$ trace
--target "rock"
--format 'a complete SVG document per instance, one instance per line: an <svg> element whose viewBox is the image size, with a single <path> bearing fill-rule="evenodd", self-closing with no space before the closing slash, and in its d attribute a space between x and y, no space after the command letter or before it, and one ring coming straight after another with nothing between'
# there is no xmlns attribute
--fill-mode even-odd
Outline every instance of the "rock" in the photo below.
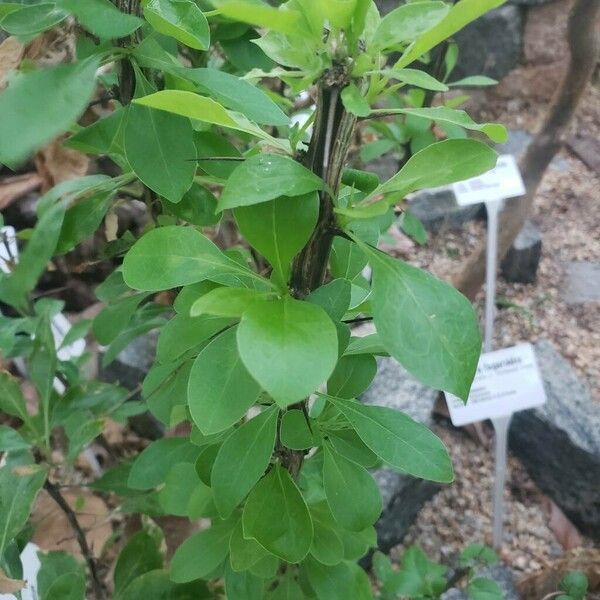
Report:
<svg viewBox="0 0 600 600"><path fill-rule="evenodd" d="M383 501L384 510L376 526L378 534L378 547L385 553L401 542L423 504L437 493L442 488L437 484L405 475L384 467L375 471L374 476L379 486ZM429 426L433 408L438 392L421 384L406 372L397 362L390 358L383 358L378 361L379 371L372 385L363 395L361 399L366 404L385 406L405 412L414 419Z"/></svg>
<svg viewBox="0 0 600 600"><path fill-rule="evenodd" d="M533 222L527 221L512 245L502 263L501 268L502 275L505 280L509 282L526 283L531 283L535 282L540 261L542 248L542 238L540 230Z"/></svg>
<svg viewBox="0 0 600 600"><path fill-rule="evenodd" d="M517 589L514 575L511 569L505 565L501 564L497 564L492 567L477 570L477 576L492 579L498 584L502 592L502 598L505 600L518 600L521 598ZM441 595L440 600L466 600L469 598L463 589L453 588Z"/></svg>
<svg viewBox="0 0 600 600"><path fill-rule="evenodd" d="M496 151L500 154L511 154L517 159L521 158L531 141L533 137L531 133L523 129L511 129L508 133L508 141L504 144L496 144L495 147Z"/></svg>
<svg viewBox="0 0 600 600"><path fill-rule="evenodd" d="M154 331L137 338L132 342L120 353L114 361L100 371L100 379L110 383L117 383L130 390L135 390L140 386L153 363L155 355L158 332ZM146 438L153 440L162 437L165 431L164 426L149 412L129 418L130 423L135 432ZM138 394L132 399L140 399Z"/></svg>
<svg viewBox="0 0 600 600"><path fill-rule="evenodd" d="M600 495L597 490L600 479L600 413L593 399L588 384L578 376L567 360L563 358L549 341L541 341L535 345L535 352L547 395L547 404L541 407L516 413L513 417L509 437L510 451L521 460L531 477L545 494L549 495L579 530L587 536L600 541Z"/></svg>
<svg viewBox="0 0 600 600"><path fill-rule="evenodd" d="M455 36L460 51L458 63L451 79L459 79L466 76L475 75L485 75L499 80L517 66L521 56L523 41L523 14L520 6L510 5L505 5L491 11L469 25Z"/></svg>
<svg viewBox="0 0 600 600"><path fill-rule="evenodd" d="M566 264L564 276L561 284L560 293L561 297L566 303L571 305L595 302L600 302L600 262L581 261L579 262L570 262Z"/></svg>
<svg viewBox="0 0 600 600"><path fill-rule="evenodd" d="M366 167L368 170L376 174L379 178L381 182L385 182L398 173L399 169L399 161L396 155L388 153L368 163Z"/></svg>
<svg viewBox="0 0 600 600"><path fill-rule="evenodd" d="M449 189L422 190L414 194L408 199L408 206L413 214L420 219L427 230L437 231L443 228L460 229L465 223L478 217L482 210L483 204L460 207L457 203L453 192Z"/></svg>

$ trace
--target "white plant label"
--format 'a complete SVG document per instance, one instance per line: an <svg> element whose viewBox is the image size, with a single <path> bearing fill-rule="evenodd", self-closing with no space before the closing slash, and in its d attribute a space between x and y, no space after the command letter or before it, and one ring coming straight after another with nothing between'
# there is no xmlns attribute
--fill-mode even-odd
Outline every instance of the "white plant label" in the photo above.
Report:
<svg viewBox="0 0 600 600"><path fill-rule="evenodd" d="M526 189L518 166L514 156L506 154L499 157L495 168L479 176L460 182L455 183L452 187L459 206L466 206L485 202L502 200L525 195Z"/></svg>
<svg viewBox="0 0 600 600"><path fill-rule="evenodd" d="M467 404L465 404L458 398L449 393L445 394L452 422L456 426L461 426L487 419L493 419L510 415L515 412L543 405L546 401L546 395L533 348L531 344L521 344L516 346L482 354L478 366Z"/></svg>

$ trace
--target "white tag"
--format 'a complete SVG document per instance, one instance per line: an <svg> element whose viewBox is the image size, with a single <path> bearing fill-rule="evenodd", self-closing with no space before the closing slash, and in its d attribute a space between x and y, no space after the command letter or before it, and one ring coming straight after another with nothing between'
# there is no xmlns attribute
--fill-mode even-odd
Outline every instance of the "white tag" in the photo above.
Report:
<svg viewBox="0 0 600 600"><path fill-rule="evenodd" d="M525 195L526 189L516 161L513 155L501 155L498 159L496 167L484 174L452 185L458 206L466 206L494 200L502 200Z"/></svg>
<svg viewBox="0 0 600 600"><path fill-rule="evenodd" d="M445 394L452 422L456 427L475 422L509 415L515 412L542 405L546 402L546 394L536 360L532 344L521 344L516 346L481 355L476 374L467 403L465 404L458 398L450 393Z"/></svg>

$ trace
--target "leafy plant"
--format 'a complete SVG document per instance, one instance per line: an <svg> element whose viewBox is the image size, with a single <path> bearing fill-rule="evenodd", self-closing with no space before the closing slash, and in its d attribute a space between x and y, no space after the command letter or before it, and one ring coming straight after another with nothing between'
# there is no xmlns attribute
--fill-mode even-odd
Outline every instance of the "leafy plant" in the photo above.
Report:
<svg viewBox="0 0 600 600"><path fill-rule="evenodd" d="M115 177L96 175L61 184L40 200L37 223L17 265L0 279L0 298L15 315L2 320L3 351L8 358L23 357L39 397L39 414L30 417L14 378L2 375L4 410L19 419L18 436L7 434L6 459L0 477L24 492L18 510L1 508L5 534L0 550L3 565L13 559L10 575L19 576L12 539L23 529L36 494L47 479L57 427L67 431L70 459L99 432L104 414L126 416L141 409L120 388L81 380L77 362L58 360L49 321L61 307L51 300L31 301L36 282L53 256L67 252L98 230L108 212L125 195L146 199L151 224L137 242L129 233L105 245L104 257L125 259L96 291L107 307L92 321L92 333L105 348L105 366L138 335L159 329L156 362L143 383L144 405L169 428L187 422L191 435L154 441L131 464L119 465L91 486L121 496L123 512L211 519L211 526L188 537L166 567L159 547L139 533L123 549L115 570L115 597L211 597L244 598L371 598L370 582L356 561L376 544L374 525L382 503L369 469L382 462L405 473L443 483L452 482L452 465L444 445L432 432L403 413L356 401L376 374L376 355L391 355L423 383L467 398L482 344L471 304L448 284L377 249L378 240L393 221L394 205L414 190L447 184L483 173L495 165L496 155L484 142L468 138L433 141L413 155L391 180L381 183L372 174L347 170L347 157L358 121L396 114L464 128L497 141L507 136L502 125L476 123L464 112L447 107L378 108L398 80L422 87L431 80L409 66L485 11L502 3L498 0L462 0L453 6L440 1L408 2L381 20L373 0L290 0L276 8L258 1L236 0L145 0L136 14L119 11L106 0L4 5L0 27L26 40L73 16L83 31L76 63L45 69L20 69L0 96L0 162L15 167L46 141L69 128L68 146L90 154L109 156L122 173ZM98 84L115 99L115 111L89 126L75 126ZM293 123L288 114L298 94L313 90L316 104L308 120ZM235 223L243 242L237 247L219 247L212 228L221 221ZM373 319L378 332L366 338L353 337L350 326L355 319ZM152 299L156 293L177 290L172 314ZM438 568L426 591L435 594L442 574ZM64 379L65 392L52 390L57 375ZM372 285L361 274L368 263L373 273ZM424 562L415 550L411 555L418 572ZM385 63L394 51L401 56L388 67ZM113 64L117 77L102 74ZM96 579L96 597L104 594Z"/></svg>

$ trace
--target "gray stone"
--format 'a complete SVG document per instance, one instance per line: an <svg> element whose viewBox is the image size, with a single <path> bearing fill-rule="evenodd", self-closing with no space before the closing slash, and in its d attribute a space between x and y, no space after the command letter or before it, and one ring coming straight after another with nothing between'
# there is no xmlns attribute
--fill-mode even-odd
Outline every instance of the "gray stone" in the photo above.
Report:
<svg viewBox="0 0 600 600"><path fill-rule="evenodd" d="M486 75L493 78L500 79L510 72L519 62L521 56L523 41L523 15L521 7L513 5L505 5L491 11L469 25L455 36L460 49L459 60L452 78L459 78L472 75Z"/></svg>
<svg viewBox="0 0 600 600"><path fill-rule="evenodd" d="M567 360L546 340L535 344L535 351L547 395L547 403L541 407L516 413L513 418L510 430L509 443L511 452L521 460L529 474L543 492L550 496L582 533L596 540L600 540L600 495L598 486L600 481L600 413L593 399L588 384L578 376Z"/></svg>
<svg viewBox="0 0 600 600"><path fill-rule="evenodd" d="M459 229L467 222L477 218L483 209L483 204L460 207L457 203L453 192L448 189L422 190L414 194L408 199L408 206L414 215L421 220L426 229L434 232L444 228Z"/></svg>
<svg viewBox="0 0 600 600"><path fill-rule="evenodd" d="M565 271L560 291L560 295L565 302L572 305L594 302L600 302L600 263L596 262L583 261L579 262L570 262L565 265Z"/></svg>
<svg viewBox="0 0 600 600"><path fill-rule="evenodd" d="M498 584L502 592L502 598L505 600L519 600L520 598L516 585L515 576L510 568L502 564L498 564L491 567L477 570L477 576L492 579ZM469 598L463 589L453 588L446 592L441 596L440 600L466 600Z"/></svg>
<svg viewBox="0 0 600 600"><path fill-rule="evenodd" d="M502 275L506 281L510 282L525 283L531 283L535 282L540 261L542 249L542 237L539 229L532 221L527 221L512 245L502 263L501 268Z"/></svg>
<svg viewBox="0 0 600 600"><path fill-rule="evenodd" d="M386 552L401 542L410 526L414 521L423 504L437 493L441 488L437 484L401 474L388 468L380 468L373 474L379 486L383 501L384 510L380 519L376 525L379 549ZM389 358L378 359L379 367L378 373L372 385L363 395L361 399L366 404L386 406L406 413L416 420L426 425L430 425L432 412L437 395L436 391L421 384L412 377L395 361Z"/></svg>
<svg viewBox="0 0 600 600"><path fill-rule="evenodd" d="M398 173L399 169L399 160L395 154L391 153L392 154L386 154L368 163L367 168L370 171L374 173L379 177L380 181L385 182Z"/></svg>

